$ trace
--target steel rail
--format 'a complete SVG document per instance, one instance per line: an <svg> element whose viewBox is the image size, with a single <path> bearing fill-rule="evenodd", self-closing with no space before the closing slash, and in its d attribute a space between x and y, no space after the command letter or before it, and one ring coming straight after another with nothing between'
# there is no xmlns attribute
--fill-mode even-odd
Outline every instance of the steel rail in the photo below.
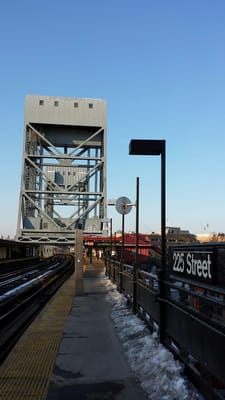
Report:
<svg viewBox="0 0 225 400"><path fill-rule="evenodd" d="M30 323L50 298L62 284L72 273L74 269L74 262L72 256L69 256L59 262L57 267L55 264L46 271L41 273L39 277L33 279L14 289L10 290L5 294L0 297L0 363L4 360L15 343Z"/></svg>

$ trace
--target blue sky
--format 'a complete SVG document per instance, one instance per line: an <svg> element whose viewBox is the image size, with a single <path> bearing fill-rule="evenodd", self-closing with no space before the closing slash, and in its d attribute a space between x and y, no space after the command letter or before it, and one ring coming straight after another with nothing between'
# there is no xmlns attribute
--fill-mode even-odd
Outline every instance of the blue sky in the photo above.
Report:
<svg viewBox="0 0 225 400"><path fill-rule="evenodd" d="M108 118L108 148L107 167L109 199L125 196L135 201L136 176L140 177L140 231L145 232L158 231L160 227L160 157L128 156L128 147L131 139L165 139L167 150L167 226L179 226L194 233L225 231L225 180L224 176L225 158L225 6L224 0L117 0L53 0L9 0L1 3L0 28L0 43L1 61L0 65L1 147L0 167L1 175L0 219L0 234L13 236L16 231L22 157L24 103L26 94L74 97L103 98L107 100ZM110 206L107 215L113 218L113 231L121 228L121 216ZM126 216L125 230L135 230L135 210Z"/></svg>

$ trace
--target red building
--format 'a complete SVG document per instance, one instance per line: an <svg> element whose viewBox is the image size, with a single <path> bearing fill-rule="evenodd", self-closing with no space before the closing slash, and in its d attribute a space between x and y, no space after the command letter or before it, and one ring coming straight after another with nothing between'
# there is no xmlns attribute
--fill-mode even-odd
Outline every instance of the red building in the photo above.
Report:
<svg viewBox="0 0 225 400"><path fill-rule="evenodd" d="M152 257L160 258L161 254L161 253L160 249L151 243L149 235L141 234L139 234L138 249L139 249L138 254L138 263L145 263L149 262L151 256ZM135 261L136 249L136 235L134 234L125 234L124 237L124 262L130 264L131 264ZM121 255L122 245L122 237L118 238L120 239L117 245L117 255L120 259Z"/></svg>

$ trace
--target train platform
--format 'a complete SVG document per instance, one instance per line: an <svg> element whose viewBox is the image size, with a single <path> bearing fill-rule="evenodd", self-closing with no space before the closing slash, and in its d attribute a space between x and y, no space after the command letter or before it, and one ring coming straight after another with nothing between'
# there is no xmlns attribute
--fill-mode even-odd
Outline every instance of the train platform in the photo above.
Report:
<svg viewBox="0 0 225 400"><path fill-rule="evenodd" d="M91 265L87 260L81 268L67 280L26 331L18 342L10 355L0 367L0 400L10 400L102 400L146 400L148 397L142 389L139 382L131 370L125 357L123 349L114 327L111 317L112 306L106 299L108 290L102 277L104 270L103 261L94 259Z"/></svg>

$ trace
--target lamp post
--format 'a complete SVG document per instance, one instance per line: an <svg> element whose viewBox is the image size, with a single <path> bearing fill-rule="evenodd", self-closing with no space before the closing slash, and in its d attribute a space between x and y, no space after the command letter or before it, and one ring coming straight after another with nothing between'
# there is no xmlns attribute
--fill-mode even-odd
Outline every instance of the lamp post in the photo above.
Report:
<svg viewBox="0 0 225 400"><path fill-rule="evenodd" d="M109 269L108 274L110 280L111 278L111 265L112 249L112 218L110 218L110 251L109 260L107 260L108 262Z"/></svg>
<svg viewBox="0 0 225 400"><path fill-rule="evenodd" d="M163 300L165 296L164 282L166 270L166 144L165 140L138 140L134 139L130 141L129 148L129 154L132 155L161 156L161 253L161 269L159 273L159 289L161 302L160 303L160 320L159 329L160 341L163 342L164 336L164 305Z"/></svg>
<svg viewBox="0 0 225 400"><path fill-rule="evenodd" d="M139 245L139 177L137 177L136 180L136 226L135 248L135 259L133 269L133 311L136 312L137 302L137 273L138 265Z"/></svg>
<svg viewBox="0 0 225 400"><path fill-rule="evenodd" d="M121 215L122 213L122 245L121 250L120 269L120 283L119 285L120 289L121 294L122 292L122 276L124 260L124 233L125 215L127 214L131 211L132 205L131 201L126 197L121 197L117 199L116 204L116 209Z"/></svg>

